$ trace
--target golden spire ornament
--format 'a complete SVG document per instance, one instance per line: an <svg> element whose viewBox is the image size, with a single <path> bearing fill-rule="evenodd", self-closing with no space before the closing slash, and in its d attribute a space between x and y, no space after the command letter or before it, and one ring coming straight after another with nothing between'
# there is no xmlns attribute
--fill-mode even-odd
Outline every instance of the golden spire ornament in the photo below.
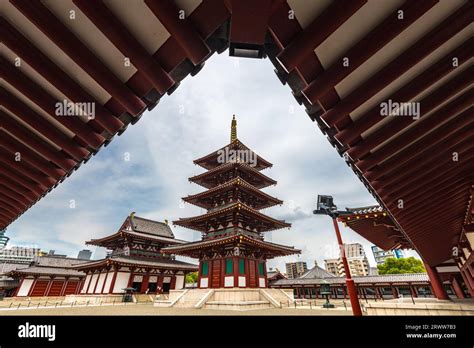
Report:
<svg viewBox="0 0 474 348"><path fill-rule="evenodd" d="M231 143L237 140L237 122L235 118L235 115L233 115L233 118L231 122L231 137L230 139Z"/></svg>

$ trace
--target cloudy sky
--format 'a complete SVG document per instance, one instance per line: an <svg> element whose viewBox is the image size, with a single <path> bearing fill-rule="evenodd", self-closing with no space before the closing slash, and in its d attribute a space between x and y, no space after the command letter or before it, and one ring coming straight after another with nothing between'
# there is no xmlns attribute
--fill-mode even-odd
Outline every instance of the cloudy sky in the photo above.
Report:
<svg viewBox="0 0 474 348"><path fill-rule="evenodd" d="M204 212L201 208L182 203L181 197L203 191L202 187L188 182L188 177L201 173L203 169L193 164L193 160L220 148L229 142L231 115L236 114L238 122L238 138L259 155L273 163L273 167L265 170L265 174L278 181L276 186L265 188L266 192L283 200L285 205L265 209L264 213L292 223L292 228L266 233L268 241L294 246L302 250L302 255L271 260L268 266L284 269L284 262L299 260L306 261L310 267L316 259L321 266L324 259L339 256L332 223L328 217L312 215L318 194L332 194L340 208L372 205L376 202L306 114L293 98L288 87L281 84L274 73L274 68L269 60L242 59L230 57L225 53L211 57L198 75L186 78L172 95L164 97L151 112L146 112L138 123L132 126L44 198L9 227L7 233L11 240L9 245L36 245L45 250L51 249L75 257L87 240L115 233L130 212L135 211L137 216L163 221L198 215ZM370 243L349 229L341 226L344 243L359 242L363 244L371 264L376 265L370 250ZM172 228L177 238L193 241L200 238L200 234L177 226ZM105 256L105 249L92 247L93 259Z"/></svg>

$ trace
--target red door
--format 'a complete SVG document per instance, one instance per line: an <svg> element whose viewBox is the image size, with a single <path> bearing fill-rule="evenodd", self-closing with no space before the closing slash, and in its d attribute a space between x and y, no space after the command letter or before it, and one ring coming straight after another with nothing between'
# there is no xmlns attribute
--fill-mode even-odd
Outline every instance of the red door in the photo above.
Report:
<svg viewBox="0 0 474 348"><path fill-rule="evenodd" d="M75 281L69 280L66 286L65 290L64 295L75 294L77 286L78 286L79 281Z"/></svg>
<svg viewBox="0 0 474 348"><path fill-rule="evenodd" d="M211 284L211 288L218 288L220 287L221 279L221 260L214 260L212 266L212 273Z"/></svg>
<svg viewBox="0 0 474 348"><path fill-rule="evenodd" d="M61 292L64 282L63 280L55 280L57 281L52 281L52 283L49 291L48 294L45 295L49 296L60 296Z"/></svg>
<svg viewBox="0 0 474 348"><path fill-rule="evenodd" d="M255 261L253 260L249 260L249 287L253 288L257 287L256 269Z"/></svg>
<svg viewBox="0 0 474 348"><path fill-rule="evenodd" d="M35 283L34 287L31 292L31 296L44 296L49 282L48 280L39 280Z"/></svg>

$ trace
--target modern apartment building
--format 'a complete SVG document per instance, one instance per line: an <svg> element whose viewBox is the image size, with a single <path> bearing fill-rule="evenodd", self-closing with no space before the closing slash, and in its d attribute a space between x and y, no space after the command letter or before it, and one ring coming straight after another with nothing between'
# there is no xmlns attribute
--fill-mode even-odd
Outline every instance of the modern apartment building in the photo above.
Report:
<svg viewBox="0 0 474 348"><path fill-rule="evenodd" d="M359 243L354 243L352 244L345 244L344 248L347 260L349 265L350 271L352 276L365 276L369 275L369 269L370 267L363 246ZM339 276L345 276L345 271L341 257L336 259L328 259L324 260L325 264L325 269L332 274Z"/></svg>

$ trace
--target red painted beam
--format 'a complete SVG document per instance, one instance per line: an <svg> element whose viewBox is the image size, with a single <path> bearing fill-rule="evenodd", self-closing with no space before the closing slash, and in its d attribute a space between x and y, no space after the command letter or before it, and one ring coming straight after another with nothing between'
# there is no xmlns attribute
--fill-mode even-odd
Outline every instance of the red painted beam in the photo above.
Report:
<svg viewBox="0 0 474 348"><path fill-rule="evenodd" d="M0 17L0 27L4 30L6 34L3 38L6 45L33 68L49 82L64 94L70 100L74 102L95 103L95 118L88 123L94 124L97 123L102 130L107 130L110 134L114 134L125 125L78 84L38 49L33 45L20 33L4 19ZM119 105L121 109L115 114L119 116L126 111L119 103L114 103ZM109 102L114 99L113 97Z"/></svg>
<svg viewBox="0 0 474 348"><path fill-rule="evenodd" d="M366 0L354 0L349 2L334 1L307 27L293 39L285 49L277 55L277 59L286 71L290 72L298 66L305 58L308 54L313 52L320 44L345 22L367 2Z"/></svg>
<svg viewBox="0 0 474 348"><path fill-rule="evenodd" d="M6 90L0 88L0 102L13 114L39 133L62 149L77 162L81 161L86 157L90 155L90 152L75 142L74 139L68 137L45 119L45 117L39 115L25 104L17 97Z"/></svg>
<svg viewBox="0 0 474 348"><path fill-rule="evenodd" d="M33 167L56 180L59 180L67 174L63 169L59 168L55 165L36 154L29 148L18 141L3 129L0 132L1 135L0 140L0 146L6 150L10 153L11 158L14 158L17 152L21 155L21 160L29 164Z"/></svg>
<svg viewBox="0 0 474 348"><path fill-rule="evenodd" d="M459 166L446 170L446 175L440 175L432 176L423 180L418 179L416 184L412 183L401 192L399 191L379 194L384 202L388 202L395 201L395 205L398 199L407 199L412 194L416 194L420 195L425 192L431 190L438 185L443 184L447 179L451 180L454 178L464 178L468 176L470 172L474 169L469 167L463 166Z"/></svg>
<svg viewBox="0 0 474 348"><path fill-rule="evenodd" d="M145 0L146 4L159 20L171 35L179 44L186 53L187 56L194 65L198 65L208 58L212 53L210 49L199 35L192 24L187 17L188 13L184 19L180 19L180 10L172 1L149 0Z"/></svg>
<svg viewBox="0 0 474 348"><path fill-rule="evenodd" d="M0 210L3 215L11 219L13 219L18 215L18 211L13 207L9 205L2 202L0 202Z"/></svg>
<svg viewBox="0 0 474 348"><path fill-rule="evenodd" d="M46 187L40 185L33 181L26 178L22 175L17 172L14 172L10 170L3 166L1 166L0 169L0 174L4 176L9 178L17 183L17 184L22 186L37 194L42 195L46 189Z"/></svg>
<svg viewBox="0 0 474 348"><path fill-rule="evenodd" d="M268 23L271 12L272 2L271 0L263 0L259 1L247 0L230 0L229 2L232 15L231 17L229 38L230 46L230 55L236 55L231 51L235 48L243 48L254 49L258 48L261 54L264 45L266 33L268 29Z"/></svg>
<svg viewBox="0 0 474 348"><path fill-rule="evenodd" d="M21 72L21 69L16 68L12 65L3 60L0 66L0 71L8 82L23 94L36 104L57 121L74 133L83 143L79 145L87 144L95 149L99 147L104 143L104 138L98 134L89 126L77 117L65 116L56 116L56 104L63 102L58 100L37 84L31 79ZM6 96L2 96L3 98L7 98Z"/></svg>
<svg viewBox="0 0 474 348"><path fill-rule="evenodd" d="M462 214L459 213L462 209L465 200L460 200L455 201L453 205L454 210L444 211L440 208L436 210L426 211L420 215L416 215L410 218L400 218L399 221L403 221L404 225L409 226L413 229L420 230L419 237L423 234L429 233L429 229L426 229L430 226L434 227L441 226L447 227L449 223L453 223L459 228L455 228L455 233L457 234L462 224Z"/></svg>
<svg viewBox="0 0 474 348"><path fill-rule="evenodd" d="M425 206L425 209L414 209L419 207L419 205L409 205L404 208L399 210L399 213L397 213L397 219L409 222L416 219L420 220L426 216L430 216L432 221L434 222L443 218L445 213L448 214L455 212L457 215L462 216L462 208L465 204L466 198L466 185L455 191L450 192L446 197L450 199L450 205L440 205L432 204Z"/></svg>
<svg viewBox="0 0 474 348"><path fill-rule="evenodd" d="M343 118L396 79L463 29L472 22L471 14L474 3L469 1L446 19L434 29L428 33L389 63L385 65L382 69L353 91L339 103L320 117L331 127L343 119Z"/></svg>
<svg viewBox="0 0 474 348"><path fill-rule="evenodd" d="M400 168L406 167L415 161L420 164L429 160L428 151L436 151L435 157L440 155L441 149L450 149L455 147L461 142L472 135L472 125L474 121L471 116L474 112L474 108L472 107L467 109L458 116L439 127L437 129L405 148L400 152L374 167L371 161L367 160L363 160L359 162L357 167L363 172L365 177L370 181L381 179L385 180L390 179L394 175L387 175Z"/></svg>
<svg viewBox="0 0 474 348"><path fill-rule="evenodd" d="M165 72L158 62L151 57L145 49L107 7L103 2L92 2L84 0L73 0L73 3L77 5L80 9L119 50L126 56L130 58L132 63L137 69L145 74L145 78L150 81L160 94L164 94L174 83L170 76Z"/></svg>
<svg viewBox="0 0 474 348"><path fill-rule="evenodd" d="M25 209L27 208L30 203L30 201L24 197L22 196L17 192L5 186L0 182L0 193L10 198L13 204L14 202L15 206L19 206Z"/></svg>
<svg viewBox="0 0 474 348"><path fill-rule="evenodd" d="M349 155L354 159L363 157L376 147L402 130L407 128L420 120L415 120L411 117L401 116L386 116L392 118L390 122L382 126L358 144L352 147L348 151ZM474 66L448 81L426 97L419 101L420 109L420 118L424 118L430 112L455 95L460 92L472 83L472 76L474 76Z"/></svg>
<svg viewBox="0 0 474 348"><path fill-rule="evenodd" d="M426 0L421 1L407 1L401 6L385 18L382 22L337 59L334 63L307 86L302 92L311 104L315 104L320 97L327 92L365 62L378 51L402 32L436 4L439 0ZM343 58L347 58L350 64L347 67L342 65ZM399 13L400 9L404 14L403 20L399 20Z"/></svg>
<svg viewBox="0 0 474 348"><path fill-rule="evenodd" d="M230 13L224 2L221 0L205 0L190 14L189 19L198 32L202 39L206 39L212 35L230 16Z"/></svg>
<svg viewBox="0 0 474 348"><path fill-rule="evenodd" d="M472 47L474 40L471 38L457 48L446 55L410 81L386 98L386 100L390 99L394 101L409 101L430 87L439 80L459 67L453 67L453 58L458 57L460 67L464 64L472 57ZM383 119L380 113L380 105L376 104L375 106L352 122L335 135L336 139L344 145L352 145L361 140L360 135L379 122Z"/></svg>
<svg viewBox="0 0 474 348"><path fill-rule="evenodd" d="M470 233L474 232L474 223L468 223L470 224L466 224L463 226L465 234L466 233Z"/></svg>
<svg viewBox="0 0 474 348"><path fill-rule="evenodd" d="M0 175L0 184L2 184L6 187L22 196L23 197L29 202L37 200L37 199L41 196L27 189L20 185L17 185L17 183L2 175Z"/></svg>
<svg viewBox="0 0 474 348"><path fill-rule="evenodd" d="M53 147L38 136L21 125L8 115L0 110L0 127L3 127L10 133L20 140L20 141L34 149L44 157L63 169L68 173L77 163L71 159L66 158L64 154L52 148Z"/></svg>
<svg viewBox="0 0 474 348"><path fill-rule="evenodd" d="M392 140L376 150L375 153L369 155L366 159L372 161L372 163L379 163L393 155L411 143L419 139L420 139L420 134L426 134L444 123L452 117L456 117L466 109L471 106L473 98L473 90L472 88L467 91L436 110L429 117L420 119L416 124L405 132L399 135Z"/></svg>
<svg viewBox="0 0 474 348"><path fill-rule="evenodd" d="M34 24L85 71L95 80L112 96L120 103L124 106L131 115L135 116L139 114L144 110L146 106L140 98L131 91L110 71L108 67L101 62L88 47L83 44L69 29L50 12L48 8L38 1L33 2L25 0L11 0L10 2L24 15Z"/></svg>
<svg viewBox="0 0 474 348"><path fill-rule="evenodd" d="M0 148L0 162L3 162L9 170L18 172L27 178L43 186L45 189L50 187L56 183L57 181L48 176L46 176L39 172L34 168L29 165L25 162L16 162L12 156L2 148Z"/></svg>
<svg viewBox="0 0 474 348"><path fill-rule="evenodd" d="M474 151L474 144L471 139L466 137L467 138L451 138L454 140L465 139L463 143L458 146L452 147L446 147L440 146L432 151L436 151L434 157L424 155L420 156L419 160L421 163L415 160L409 163L407 163L396 171L391 173L384 179L371 182L372 187L378 192L379 189L393 187L397 187L400 182L405 182L420 173L424 173L428 171L437 170L443 170L448 165L453 162L453 152L457 152L460 158L463 158L470 153ZM471 127L471 134L474 138L474 127Z"/></svg>

